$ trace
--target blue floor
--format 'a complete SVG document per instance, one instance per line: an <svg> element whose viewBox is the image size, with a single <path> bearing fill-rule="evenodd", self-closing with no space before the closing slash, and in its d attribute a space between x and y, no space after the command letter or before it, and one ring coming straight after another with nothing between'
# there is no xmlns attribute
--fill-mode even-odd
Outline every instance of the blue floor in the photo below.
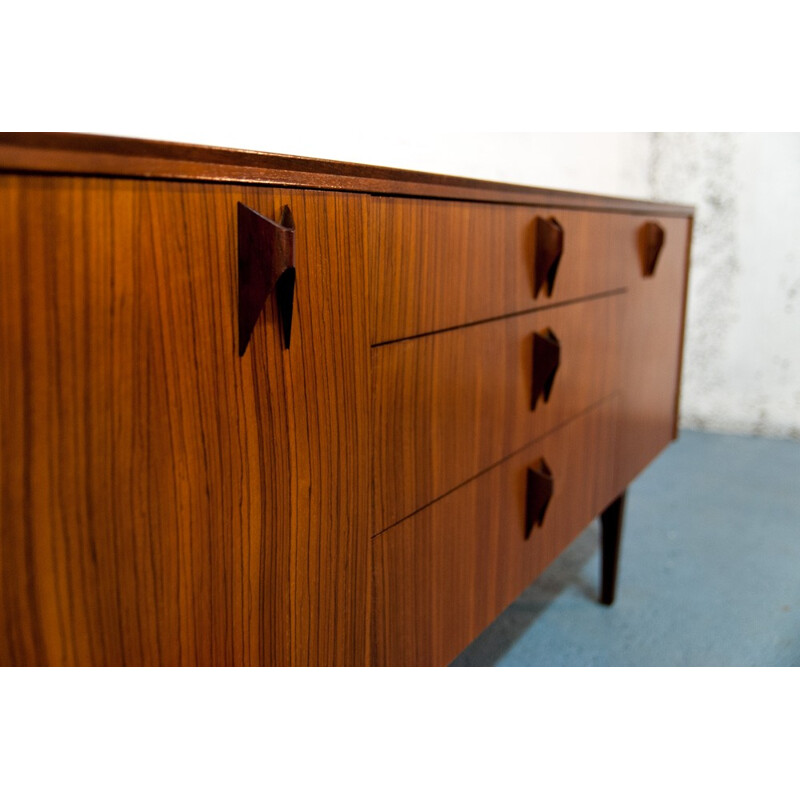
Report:
<svg viewBox="0 0 800 800"><path fill-rule="evenodd" d="M800 442L682 431L680 437L628 488L616 604L607 608L596 603L599 578L599 525L595 521L539 579L455 660L452 666L800 666Z"/></svg>

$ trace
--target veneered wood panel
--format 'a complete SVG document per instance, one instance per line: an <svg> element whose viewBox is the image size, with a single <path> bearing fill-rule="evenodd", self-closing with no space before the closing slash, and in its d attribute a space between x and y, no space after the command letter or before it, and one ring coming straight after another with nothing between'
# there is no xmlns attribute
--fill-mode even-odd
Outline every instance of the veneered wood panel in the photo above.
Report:
<svg viewBox="0 0 800 800"><path fill-rule="evenodd" d="M371 266L371 331L374 344L491 319L613 290L625 286L625 261L635 258L639 218L631 215L573 211L564 209L389 198L375 198L370 205L370 222L376 256ZM537 216L555 217L563 229L564 245L551 297L542 290L534 300L535 220Z"/></svg>
<svg viewBox="0 0 800 800"><path fill-rule="evenodd" d="M0 664L345 664L365 662L369 509L368 343L364 269L364 199L358 196L146 181L0 176ZM236 201L274 218L289 203L297 225L295 323L290 351L283 350L274 302L269 302L243 358L237 355Z"/></svg>
<svg viewBox="0 0 800 800"><path fill-rule="evenodd" d="M373 539L374 598L373 635L375 665L444 665L450 662L558 555L613 498L616 409L616 397L587 412L512 457ZM525 492L528 466L543 457L554 474L554 490L542 527L535 527L529 540L525 540Z"/></svg>
<svg viewBox="0 0 800 800"><path fill-rule="evenodd" d="M653 276L644 277L640 258L627 262L628 285L623 326L621 366L622 391L620 409L619 449L617 475L619 492L624 489L676 435L679 384L690 227L690 219L656 219L665 231L664 243Z"/></svg>
<svg viewBox="0 0 800 800"><path fill-rule="evenodd" d="M375 493L374 527L377 533L521 448L549 430L616 391L619 386L620 321L627 297L623 292L580 303L558 307L372 348ZM560 362L548 402L540 398L532 411L533 333L551 329L560 341Z"/></svg>

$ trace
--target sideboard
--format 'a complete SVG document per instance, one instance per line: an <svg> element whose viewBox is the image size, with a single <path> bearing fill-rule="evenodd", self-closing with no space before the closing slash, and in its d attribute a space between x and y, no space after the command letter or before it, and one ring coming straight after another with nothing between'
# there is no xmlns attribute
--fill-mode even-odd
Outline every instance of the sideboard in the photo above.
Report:
<svg viewBox="0 0 800 800"><path fill-rule="evenodd" d="M692 208L301 158L109 137L66 134L1 134L0 156L0 665L443 665L449 663L598 515L602 521L601 602L613 602L625 490L633 478L676 436Z"/></svg>

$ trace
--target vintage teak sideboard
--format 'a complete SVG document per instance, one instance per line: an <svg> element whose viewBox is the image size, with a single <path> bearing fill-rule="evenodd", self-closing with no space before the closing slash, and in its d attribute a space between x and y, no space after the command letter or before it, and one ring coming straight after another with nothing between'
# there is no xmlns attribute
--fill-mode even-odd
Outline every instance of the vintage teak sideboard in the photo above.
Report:
<svg viewBox="0 0 800 800"><path fill-rule="evenodd" d="M107 137L60 134L2 134L0 143L0 665L443 665L451 662L597 515L602 515L602 602L613 600L625 486L675 437L692 208L307 159Z"/></svg>

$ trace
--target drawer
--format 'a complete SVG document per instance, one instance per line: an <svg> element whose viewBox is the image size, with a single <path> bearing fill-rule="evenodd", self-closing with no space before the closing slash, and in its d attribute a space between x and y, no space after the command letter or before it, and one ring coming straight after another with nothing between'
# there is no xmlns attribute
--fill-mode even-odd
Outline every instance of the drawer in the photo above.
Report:
<svg viewBox="0 0 800 800"><path fill-rule="evenodd" d="M536 442L499 465L373 539L373 662L382 665L446 665L471 641L613 500L614 444L617 400L613 398ZM526 538L528 469L543 458L553 475L552 494L541 524Z"/></svg>
<svg viewBox="0 0 800 800"><path fill-rule="evenodd" d="M495 204L375 198L370 203L373 262L371 270L371 342L385 342L529 310L536 307L594 295L626 285L625 264L637 261L637 233L643 218L634 215ZM563 248L550 295L545 284L534 298L537 249L541 251L540 261L547 256L544 233L537 234L537 219L544 221L555 217L563 232Z"/></svg>
<svg viewBox="0 0 800 800"><path fill-rule="evenodd" d="M374 532L380 531L510 455L559 424L613 393L618 388L620 319L626 297L621 293L596 299L372 348L373 400ZM550 329L559 341L559 362L547 401L540 395L532 411L532 389L534 373L540 378L547 358L534 355L534 338Z"/></svg>

